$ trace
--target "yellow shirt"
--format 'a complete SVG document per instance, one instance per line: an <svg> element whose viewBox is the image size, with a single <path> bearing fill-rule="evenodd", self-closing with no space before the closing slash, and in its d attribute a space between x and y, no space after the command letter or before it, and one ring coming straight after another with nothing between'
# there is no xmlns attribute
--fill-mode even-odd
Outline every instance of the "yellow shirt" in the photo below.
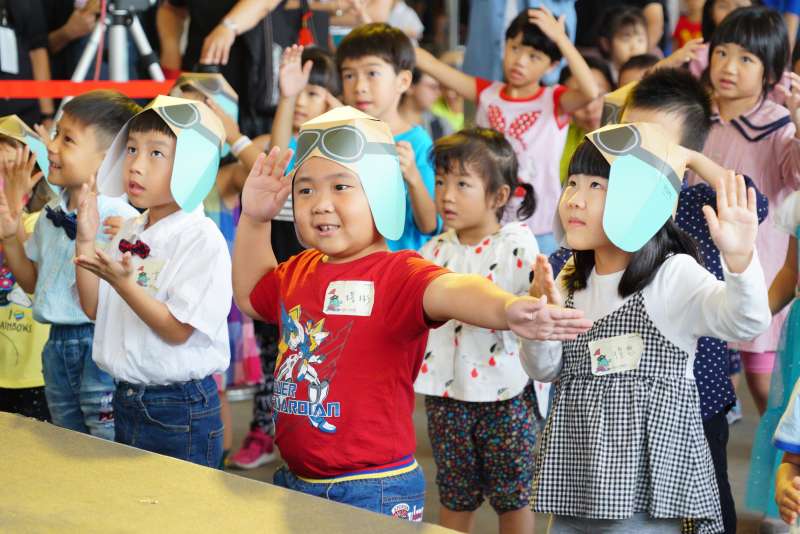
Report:
<svg viewBox="0 0 800 534"><path fill-rule="evenodd" d="M49 326L34 321L32 314L32 295L26 295L16 283L11 273L6 266L3 258L3 266L0 270L0 387L12 389L39 387L44 385L41 362L42 349L49 336ZM39 212L22 216L26 233L32 234Z"/></svg>

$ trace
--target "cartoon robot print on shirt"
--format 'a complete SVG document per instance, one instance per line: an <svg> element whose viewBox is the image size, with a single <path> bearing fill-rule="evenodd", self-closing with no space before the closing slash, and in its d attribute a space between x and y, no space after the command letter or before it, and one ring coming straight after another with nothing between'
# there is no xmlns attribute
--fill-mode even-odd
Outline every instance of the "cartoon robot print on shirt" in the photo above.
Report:
<svg viewBox="0 0 800 534"><path fill-rule="evenodd" d="M336 426L327 420L340 415L339 403L325 403L330 387L329 377L321 378L317 367L326 360L327 356L319 352L320 347L330 334L324 330L324 318L316 322L301 319L301 309L298 305L287 312L281 303L281 338L279 344L279 354L273 403L276 413L284 413L307 416L311 426L325 433L336 433ZM296 399L298 389L304 382L307 383L308 401Z"/></svg>

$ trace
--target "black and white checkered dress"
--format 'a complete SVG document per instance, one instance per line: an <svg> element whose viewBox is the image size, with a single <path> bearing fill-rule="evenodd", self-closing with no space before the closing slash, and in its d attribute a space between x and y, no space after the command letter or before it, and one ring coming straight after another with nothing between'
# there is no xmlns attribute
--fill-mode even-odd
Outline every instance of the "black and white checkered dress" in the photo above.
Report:
<svg viewBox="0 0 800 534"><path fill-rule="evenodd" d="M555 386L554 399L537 455L534 484L534 511L597 519L625 519L634 513L647 512L652 518L696 518L699 533L723 532L717 487L711 458L703 431L697 390L694 381L685 375L689 355L662 335L648 315L642 295L639 291L618 309L595 322L591 330L572 341L563 343L563 367ZM632 333L640 334L645 344L638 370L599 376L592 375L589 342ZM571 294L565 305L573 307Z"/></svg>

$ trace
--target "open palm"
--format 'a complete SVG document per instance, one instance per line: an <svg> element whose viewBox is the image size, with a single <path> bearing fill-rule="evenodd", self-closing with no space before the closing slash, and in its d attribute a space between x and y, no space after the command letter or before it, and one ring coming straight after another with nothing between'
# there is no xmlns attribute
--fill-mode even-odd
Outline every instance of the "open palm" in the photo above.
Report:
<svg viewBox="0 0 800 534"><path fill-rule="evenodd" d="M274 218L279 212L291 192L291 177L284 174L292 155L292 151L288 150L281 154L281 150L274 146L268 155L260 154L249 174L244 185L242 195L242 210L244 214L254 219L265 222Z"/></svg>
<svg viewBox="0 0 800 534"><path fill-rule="evenodd" d="M285 97L292 97L296 96L305 88L308 83L313 62L309 59L303 66L302 61L303 46L294 45L284 50L281 60L279 75L279 84L281 95Z"/></svg>
<svg viewBox="0 0 800 534"><path fill-rule="evenodd" d="M77 234L76 239L80 242L89 242L94 243L100 222L100 218L97 203L97 198L96 194L92 192L87 184L84 184L81 189L78 207L77 222Z"/></svg>
<svg viewBox="0 0 800 534"><path fill-rule="evenodd" d="M736 176L731 171L728 176L717 184L717 208L716 212L709 206L704 206L703 210L713 241L723 255L740 256L747 256L753 251L758 229L758 222L755 192L752 188L747 188L741 175Z"/></svg>

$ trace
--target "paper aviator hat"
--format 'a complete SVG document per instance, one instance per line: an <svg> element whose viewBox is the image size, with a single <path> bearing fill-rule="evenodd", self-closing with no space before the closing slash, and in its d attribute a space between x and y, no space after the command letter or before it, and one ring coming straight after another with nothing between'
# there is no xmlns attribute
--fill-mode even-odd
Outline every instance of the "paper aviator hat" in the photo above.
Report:
<svg viewBox="0 0 800 534"><path fill-rule="evenodd" d="M607 237L617 247L627 252L637 252L653 237L674 213L682 183L685 166L684 152L677 144L670 142L660 125L650 123L611 124L587 134L586 138L599 150L610 166L608 185L602 224ZM561 240L564 230L558 218L555 225L556 239Z"/></svg>
<svg viewBox="0 0 800 534"><path fill-rule="evenodd" d="M173 88L170 92L170 96L183 97L183 87L188 86L207 97L213 99L216 104L228 115L234 119L234 121L238 121L239 110L237 93L220 73L203 73L183 72L175 82Z"/></svg>
<svg viewBox="0 0 800 534"><path fill-rule="evenodd" d="M603 110L601 118L601 126L612 124L616 124L621 122L621 116L624 110L624 107L628 97L637 85L639 81L633 81L604 96L604 101Z"/></svg>
<svg viewBox="0 0 800 534"><path fill-rule="evenodd" d="M140 114L150 110L154 110L174 133L177 139L170 187L172 195L178 205L185 211L192 211L201 204L214 185L219 165L221 147L225 136L223 126L220 120L206 104L197 101L160 95L148 104ZM130 122L129 120L116 137L105 157L98 172L97 183L98 193L111 196L120 196L125 192L124 185L123 169Z"/></svg>
<svg viewBox="0 0 800 534"><path fill-rule="evenodd" d="M366 195L377 231L387 239L394 240L401 238L404 227L406 207L406 194L394 139L387 124L349 106L338 107L304 123L301 127L297 137L294 173L311 157L321 157L340 164L355 173L359 178Z"/></svg>
<svg viewBox="0 0 800 534"><path fill-rule="evenodd" d="M34 155L37 163L46 179L49 173L49 162L46 145L43 141L24 121L14 114L0 117L0 136L8 137L28 146L31 151Z"/></svg>

